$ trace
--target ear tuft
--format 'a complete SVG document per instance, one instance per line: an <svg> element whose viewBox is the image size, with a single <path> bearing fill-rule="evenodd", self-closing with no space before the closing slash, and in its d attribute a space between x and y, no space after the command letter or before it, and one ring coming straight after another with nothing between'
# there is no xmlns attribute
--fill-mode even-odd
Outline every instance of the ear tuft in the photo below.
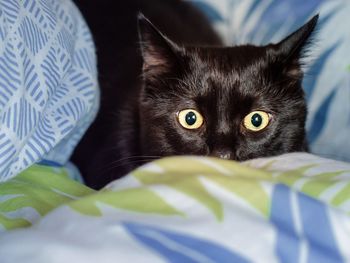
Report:
<svg viewBox="0 0 350 263"><path fill-rule="evenodd" d="M299 55L301 54L302 50L306 47L313 32L316 26L319 16L320 15L316 15L304 25L293 33L287 37L278 44L281 53L282 53L288 56Z"/></svg>
<svg viewBox="0 0 350 263"><path fill-rule="evenodd" d="M138 27L139 37L141 49L143 60L143 74L146 76L152 76L164 73L170 71L173 64L176 59L176 53L175 53L178 48L175 43L174 43L162 34L142 13L138 13Z"/></svg>
<svg viewBox="0 0 350 263"><path fill-rule="evenodd" d="M288 36L280 42L274 45L273 46L273 55L279 59L283 64L282 66L284 70L286 75L294 79L300 79L304 76L301 68L301 59L305 56L305 52L312 39L311 36L314 31L318 21L319 15L317 14L303 26Z"/></svg>

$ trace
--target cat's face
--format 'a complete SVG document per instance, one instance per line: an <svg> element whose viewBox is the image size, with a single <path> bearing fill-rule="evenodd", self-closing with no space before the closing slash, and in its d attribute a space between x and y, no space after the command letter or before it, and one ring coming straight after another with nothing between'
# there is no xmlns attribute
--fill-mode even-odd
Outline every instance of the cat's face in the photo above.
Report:
<svg viewBox="0 0 350 263"><path fill-rule="evenodd" d="M143 71L143 88L141 92L139 109L140 117L140 137L143 155L206 155L237 160L244 160L264 156L269 156L288 152L305 150L305 132L306 106L301 85L302 73L299 60L306 42L317 23L317 16L306 25L279 43L262 47L250 46L242 46L225 48L217 47L179 47L161 34L143 17L140 21L140 33L142 40L142 51L144 60Z"/></svg>

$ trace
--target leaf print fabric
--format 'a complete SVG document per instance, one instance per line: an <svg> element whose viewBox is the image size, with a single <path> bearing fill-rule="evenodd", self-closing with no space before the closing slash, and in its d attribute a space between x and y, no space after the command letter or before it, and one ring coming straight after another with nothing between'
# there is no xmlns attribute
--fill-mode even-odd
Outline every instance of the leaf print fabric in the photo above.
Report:
<svg viewBox="0 0 350 263"><path fill-rule="evenodd" d="M0 176L0 182L8 180L31 165L44 159L63 165L67 162L75 146L95 116L98 105L98 92L95 53L91 35L81 15L71 1L61 0L20 0L0 0L0 7Z"/></svg>
<svg viewBox="0 0 350 263"><path fill-rule="evenodd" d="M293 153L270 158L256 159L242 163L206 157L171 157L158 160L141 167L123 178L113 182L101 191L94 191L70 179L64 168L34 166L0 186L0 219L0 253L2 262L16 262L24 257L28 263L53 262L74 258L76 262L265 262L308 262L312 263L327 262L350 262L349 244L350 240L350 164L322 158L307 153ZM32 251L50 251L50 253L40 252L33 255Z"/></svg>

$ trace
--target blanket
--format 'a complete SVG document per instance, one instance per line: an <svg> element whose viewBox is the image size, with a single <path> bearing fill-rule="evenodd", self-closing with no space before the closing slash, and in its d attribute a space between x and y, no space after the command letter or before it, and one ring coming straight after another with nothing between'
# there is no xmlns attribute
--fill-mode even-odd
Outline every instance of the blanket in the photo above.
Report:
<svg viewBox="0 0 350 263"><path fill-rule="evenodd" d="M257 159L243 163L204 157L170 157L147 164L121 179L111 183L101 191L96 192L71 180L63 173L56 172L55 176L39 176L37 166L30 171L31 176L24 174L6 183L7 194L1 197L0 210L7 211L1 215L9 220L0 222L4 229L34 224L30 227L4 232L0 237L0 248L1 262L147 262L316 262L350 262L350 252L348 248L350 241L350 164L325 159L304 153L293 153L270 158ZM30 212L37 211L36 219L23 216L26 210Z"/></svg>

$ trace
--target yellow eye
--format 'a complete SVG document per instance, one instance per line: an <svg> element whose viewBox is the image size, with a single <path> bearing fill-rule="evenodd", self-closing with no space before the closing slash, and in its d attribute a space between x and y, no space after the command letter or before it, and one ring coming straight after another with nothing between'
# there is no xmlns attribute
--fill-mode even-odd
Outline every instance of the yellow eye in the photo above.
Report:
<svg viewBox="0 0 350 263"><path fill-rule="evenodd" d="M186 128L187 129L197 129L201 127L204 121L202 115L197 111L193 109L186 109L179 112L178 113L178 120L182 127Z"/></svg>
<svg viewBox="0 0 350 263"><path fill-rule="evenodd" d="M250 130L251 131L260 131L267 127L270 121L270 117L269 114L263 111L254 111L245 116L243 123L246 129Z"/></svg>

